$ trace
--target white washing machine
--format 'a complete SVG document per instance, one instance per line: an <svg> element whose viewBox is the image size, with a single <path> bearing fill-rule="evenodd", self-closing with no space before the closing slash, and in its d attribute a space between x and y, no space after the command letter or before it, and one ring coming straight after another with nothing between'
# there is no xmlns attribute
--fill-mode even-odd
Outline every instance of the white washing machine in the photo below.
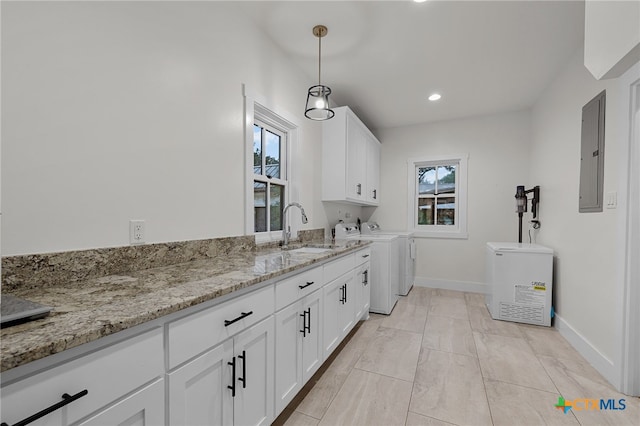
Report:
<svg viewBox="0 0 640 426"><path fill-rule="evenodd" d="M397 235L361 235L360 230L355 223L338 223L335 228L335 236L336 240L352 239L360 239L372 242L371 247L370 278L371 292L370 312L385 314L391 313L398 299L400 277L399 270L399 239Z"/></svg>
<svg viewBox="0 0 640 426"><path fill-rule="evenodd" d="M486 252L486 279L491 291L486 296L486 300L491 316L495 319L546 326L550 326L553 314L552 299L553 249L535 244L513 243L504 243L488 242Z"/></svg>
<svg viewBox="0 0 640 426"><path fill-rule="evenodd" d="M387 231L382 229L378 223L374 222L366 222L361 224L361 235L397 235L399 239L399 272L400 276L399 283L399 290L398 294L402 296L406 296L414 285L415 275L416 246L413 232L401 231Z"/></svg>

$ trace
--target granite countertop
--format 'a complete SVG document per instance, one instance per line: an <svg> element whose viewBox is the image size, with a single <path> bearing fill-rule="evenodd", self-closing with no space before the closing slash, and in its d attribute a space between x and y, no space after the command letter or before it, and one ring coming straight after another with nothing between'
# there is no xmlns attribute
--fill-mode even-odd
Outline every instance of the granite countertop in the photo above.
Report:
<svg viewBox="0 0 640 426"><path fill-rule="evenodd" d="M214 258L137 271L37 289L14 290L13 295L55 308L48 317L2 329L0 333L0 351L2 372L132 327L257 284L290 272L368 245L367 241L350 241L341 245L331 246L332 251L321 253L296 253L275 248L235 253Z"/></svg>

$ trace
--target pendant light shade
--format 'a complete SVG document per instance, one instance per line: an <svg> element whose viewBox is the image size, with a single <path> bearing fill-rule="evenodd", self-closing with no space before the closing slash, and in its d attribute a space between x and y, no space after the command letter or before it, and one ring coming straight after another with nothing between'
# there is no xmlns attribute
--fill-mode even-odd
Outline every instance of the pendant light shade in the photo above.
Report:
<svg viewBox="0 0 640 426"><path fill-rule="evenodd" d="M321 85L321 38L325 36L328 31L326 26L318 25L313 28L313 34L318 37L319 43L318 76L318 84L309 88L307 98L305 112L305 116L310 119L320 121L330 119L335 115L334 111L330 109L329 96L331 93L331 89L327 86Z"/></svg>

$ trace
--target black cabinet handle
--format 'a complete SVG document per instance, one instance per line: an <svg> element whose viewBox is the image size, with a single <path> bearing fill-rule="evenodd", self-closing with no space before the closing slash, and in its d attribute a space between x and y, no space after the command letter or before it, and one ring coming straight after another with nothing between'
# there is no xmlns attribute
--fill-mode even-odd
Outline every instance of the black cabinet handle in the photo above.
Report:
<svg viewBox="0 0 640 426"><path fill-rule="evenodd" d="M363 273L363 283L365 286L368 285L368 270L365 270Z"/></svg>
<svg viewBox="0 0 640 426"><path fill-rule="evenodd" d="M342 296L341 294L340 303L341 301L343 305L344 304L347 302L347 284L343 284L345 285L341 286L341 290Z"/></svg>
<svg viewBox="0 0 640 426"><path fill-rule="evenodd" d="M303 289L310 286L311 285L315 284L314 283L313 281L309 282L305 282L307 283L304 285L299 285L299 289Z"/></svg>
<svg viewBox="0 0 640 426"><path fill-rule="evenodd" d="M375 188L373 191L373 199L377 199L377 191Z"/></svg>
<svg viewBox="0 0 640 426"><path fill-rule="evenodd" d="M356 193L359 195L361 195L361 190L362 186L361 184L357 184L356 187Z"/></svg>
<svg viewBox="0 0 640 426"><path fill-rule="evenodd" d="M306 325L306 316L307 312L306 311L302 311L304 312L298 315L302 317L303 317L303 325L302 330L298 330L302 333L303 333L303 337L306 337L307 326Z"/></svg>
<svg viewBox="0 0 640 426"><path fill-rule="evenodd" d="M307 331L310 335L311 333L311 307L309 307L305 312L308 316L308 325L306 328Z"/></svg>
<svg viewBox="0 0 640 426"><path fill-rule="evenodd" d="M229 363L227 364L232 366L232 384L227 386L227 388L231 390L232 394L232 397L235 397L236 391L236 384L235 386L236 378L236 366L235 359L236 357L234 355L231 362L227 362Z"/></svg>
<svg viewBox="0 0 640 426"><path fill-rule="evenodd" d="M230 325L247 317L254 313L252 312L254 311L251 311L247 312L242 312L240 316L232 320L225 320L224 323L225 327Z"/></svg>
<svg viewBox="0 0 640 426"><path fill-rule="evenodd" d="M67 405L88 394L88 390L85 389L74 395L70 395L65 392L62 396L63 400L21 421L14 424L13 426L23 426L33 422ZM0 426L9 426L6 422L2 422Z"/></svg>
<svg viewBox="0 0 640 426"><path fill-rule="evenodd" d="M366 258L370 256L370 254L365 254L361 256L364 258Z"/></svg>
<svg viewBox="0 0 640 426"><path fill-rule="evenodd" d="M243 377L238 379L239 382L240 380L243 384L243 388L246 388L246 366L247 362L246 357L246 352L247 351L243 350L242 355L238 355L238 358L243 360L243 364L242 371Z"/></svg>

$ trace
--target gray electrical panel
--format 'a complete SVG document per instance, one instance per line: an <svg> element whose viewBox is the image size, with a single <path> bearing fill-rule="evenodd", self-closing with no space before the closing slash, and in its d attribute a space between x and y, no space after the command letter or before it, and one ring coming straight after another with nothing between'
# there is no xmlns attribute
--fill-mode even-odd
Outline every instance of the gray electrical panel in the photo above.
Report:
<svg viewBox="0 0 640 426"><path fill-rule="evenodd" d="M602 212L603 208L604 155L605 115L605 105L606 93L604 90L582 108L581 158L580 167L579 212Z"/></svg>

